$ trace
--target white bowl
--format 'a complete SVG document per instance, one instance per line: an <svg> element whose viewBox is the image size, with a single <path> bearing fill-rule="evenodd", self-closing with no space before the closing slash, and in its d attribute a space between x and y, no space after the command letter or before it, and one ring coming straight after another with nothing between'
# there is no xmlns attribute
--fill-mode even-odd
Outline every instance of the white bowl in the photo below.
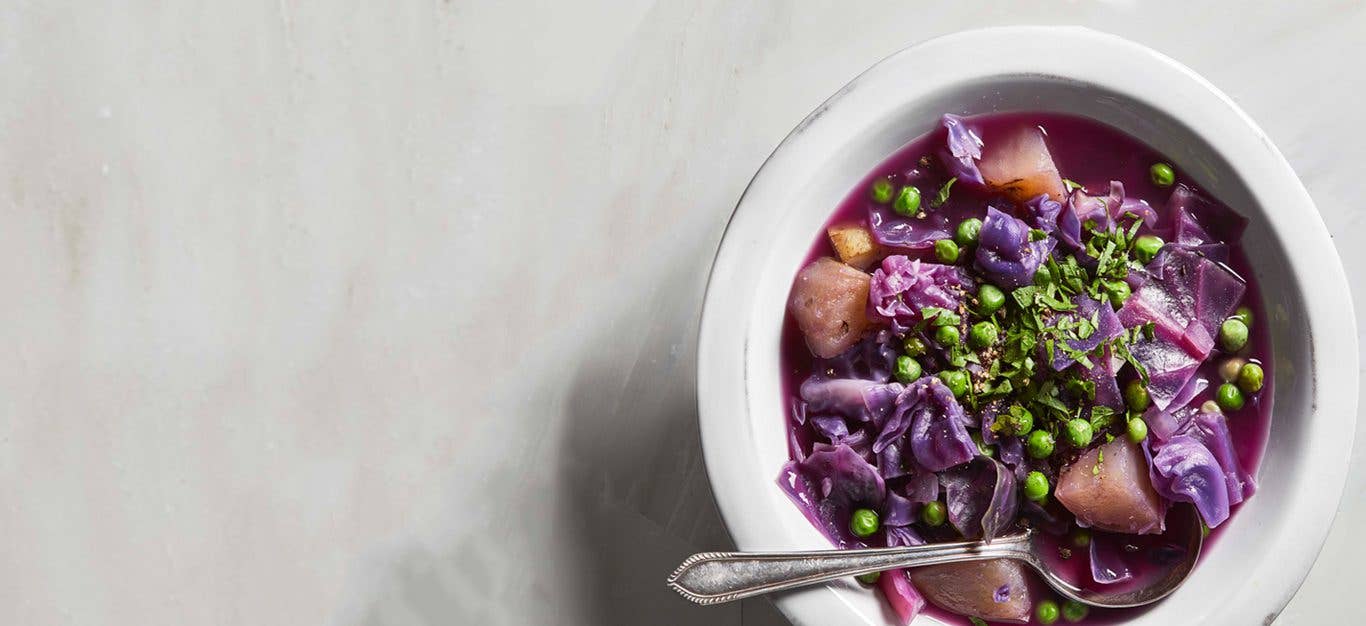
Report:
<svg viewBox="0 0 1366 626"><path fill-rule="evenodd" d="M1132 622L1136 624L1209 623L1268 624L1294 594L1317 556L1337 508L1345 480L1357 408L1357 344L1352 303L1343 269L1317 210L1298 178L1265 134L1228 97L1186 67L1150 49L1111 35L1073 27L1013 27L967 31L924 42L887 58L853 80L800 123L761 167L732 215L712 270L700 329L698 387L701 432L707 466L720 511L739 549L813 549L829 545L775 485L776 475L788 456L778 362L780 332L789 286L818 228L863 175L902 145L930 130L942 113L973 114L1012 110L1056 111L1084 115L1125 131L1163 152L1198 183L1251 220L1244 242L1266 299L1275 360L1274 416L1268 446L1259 470L1260 490L1237 514L1183 589ZM891 624L891 614L871 591L845 582L782 596L776 604L796 624ZM940 623L924 616L916 624Z"/></svg>

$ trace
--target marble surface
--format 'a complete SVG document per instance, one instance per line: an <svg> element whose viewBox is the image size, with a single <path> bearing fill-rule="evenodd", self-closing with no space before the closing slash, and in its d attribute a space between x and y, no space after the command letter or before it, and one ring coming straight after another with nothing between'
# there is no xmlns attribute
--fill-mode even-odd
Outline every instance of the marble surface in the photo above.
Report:
<svg viewBox="0 0 1366 626"><path fill-rule="evenodd" d="M896 49L931 36L986 23L1078 23L1121 34L1175 56L1231 94L1276 140L1319 204L1354 282L1359 321L1366 310L1364 223L1366 124L1358 105L1366 90L1366 8L1360 2L1304 2L1279 10L1240 3L878 3L839 7L795 2L513 3L446 1L12 2L0 7L0 242L5 303L0 312L0 511L0 624L613 624L778 625L786 622L763 600L707 609L688 606L660 583L686 553L728 545L710 497L695 426L694 339L705 274L727 216L756 167L796 122L855 74ZM1348 535L1366 522L1366 427L1333 533L1317 567L1277 624L1339 623L1354 600L1366 545Z"/></svg>

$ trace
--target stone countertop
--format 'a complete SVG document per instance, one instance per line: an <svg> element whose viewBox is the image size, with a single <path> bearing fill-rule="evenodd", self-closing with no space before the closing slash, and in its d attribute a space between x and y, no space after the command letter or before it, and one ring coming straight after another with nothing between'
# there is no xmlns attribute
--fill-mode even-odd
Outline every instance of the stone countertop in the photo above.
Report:
<svg viewBox="0 0 1366 626"><path fill-rule="evenodd" d="M1304 2L1278 9L1243 3L879 3L840 8L793 2L513 3L446 1L13 2L0 9L0 248L10 251L0 277L9 294L0 318L0 554L0 622L11 624L589 624L778 625L784 620L765 600L703 610L666 591L661 581L687 553L729 545L710 496L695 428L694 345L701 291L726 219L752 173L795 123L858 72L897 49L935 35L982 25L1076 23L1120 34L1178 58L1230 94L1275 140L1316 199L1354 283L1359 323L1365 311L1366 245L1343 245L1363 233L1366 72L1366 7L1358 2ZM1313 573L1277 624L1337 623L1355 607L1356 573L1366 547L1348 533L1366 522L1366 446L1359 445L1333 533Z"/></svg>

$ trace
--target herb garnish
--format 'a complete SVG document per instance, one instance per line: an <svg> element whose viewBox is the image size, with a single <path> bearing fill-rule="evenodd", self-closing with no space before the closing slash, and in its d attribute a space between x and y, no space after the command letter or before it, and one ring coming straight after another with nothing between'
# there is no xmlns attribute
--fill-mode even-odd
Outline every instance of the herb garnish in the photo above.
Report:
<svg viewBox="0 0 1366 626"><path fill-rule="evenodd" d="M935 197L930 202L932 208L937 208L946 203L950 196L950 191L952 187L957 181L957 177L953 177L948 180L938 191Z"/></svg>
<svg viewBox="0 0 1366 626"><path fill-rule="evenodd" d="M968 393L960 400L972 411L981 410L987 403L1005 400L1010 406L1005 409L1027 411L1035 415L1034 428L1058 434L1067 420L1086 418L1096 433L1109 438L1111 430L1124 425L1123 414L1108 406L1096 404L1096 382L1085 375L1103 359L1113 358L1132 366L1146 385L1148 373L1130 352L1130 346L1153 333L1151 324L1132 328L1088 351L1071 347L1100 332L1100 311L1085 316L1077 315L1076 297L1084 295L1116 309L1122 304L1107 297L1116 290L1106 284L1129 279L1130 272L1143 266L1132 255L1141 219L1126 213L1107 229L1088 221L1084 232L1085 246L1079 255L1057 255L1046 260L1048 280L1010 290L1006 305L988 316L977 315L972 302L958 311L931 307L922 310L924 328L955 326L965 333L976 322L990 318L1001 330L998 342L974 352L965 342L945 347L941 357L947 366L961 369L973 363ZM1049 365L1059 353L1080 364L1058 372ZM1048 235L1042 231L1030 232L1031 239ZM940 194L946 196L947 184Z"/></svg>

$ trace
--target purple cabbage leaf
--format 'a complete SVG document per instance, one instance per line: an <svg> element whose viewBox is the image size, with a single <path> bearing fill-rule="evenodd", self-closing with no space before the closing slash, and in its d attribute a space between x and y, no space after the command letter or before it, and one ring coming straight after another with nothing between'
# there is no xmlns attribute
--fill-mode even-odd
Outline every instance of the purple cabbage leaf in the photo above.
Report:
<svg viewBox="0 0 1366 626"><path fill-rule="evenodd" d="M905 435L909 435L910 450L917 465L933 473L967 462L977 454L977 447L968 434L965 424L966 417L962 408L946 385L935 376L926 376L908 385L899 395L891 415L882 425L873 446L873 452L881 452Z"/></svg>
<svg viewBox="0 0 1366 626"><path fill-rule="evenodd" d="M946 113L941 119L941 123L947 131L946 154L942 155L949 173L960 181L982 185L984 181L976 163L982 156L983 141L975 130L970 127L961 117Z"/></svg>
<svg viewBox="0 0 1366 626"><path fill-rule="evenodd" d="M1015 476L1006 466L990 457L978 455L970 463L939 474L944 489L950 523L966 537L980 538L988 543L1014 522L1018 508Z"/></svg>
<svg viewBox="0 0 1366 626"><path fill-rule="evenodd" d="M1031 228L1024 222L989 206L986 218L981 229L975 258L977 267L993 282L1000 286L1013 288L1031 284L1035 273L1056 245L1056 241L1049 235L1035 241L1031 234Z"/></svg>
<svg viewBox="0 0 1366 626"><path fill-rule="evenodd" d="M922 310L928 307L956 310L963 301L966 292L974 288L972 280L962 268L912 260L903 255L893 255L884 259L879 268L874 271L869 292L870 305L876 315L888 321L895 332L904 333L923 318Z"/></svg>
<svg viewBox="0 0 1366 626"><path fill-rule="evenodd" d="M811 522L837 546L842 548L867 547L866 542L852 534L849 529L849 520L854 509L861 508L881 509L887 492L884 480L873 466L849 446L817 444L810 455L801 461L791 461L784 465L778 480L779 485Z"/></svg>

